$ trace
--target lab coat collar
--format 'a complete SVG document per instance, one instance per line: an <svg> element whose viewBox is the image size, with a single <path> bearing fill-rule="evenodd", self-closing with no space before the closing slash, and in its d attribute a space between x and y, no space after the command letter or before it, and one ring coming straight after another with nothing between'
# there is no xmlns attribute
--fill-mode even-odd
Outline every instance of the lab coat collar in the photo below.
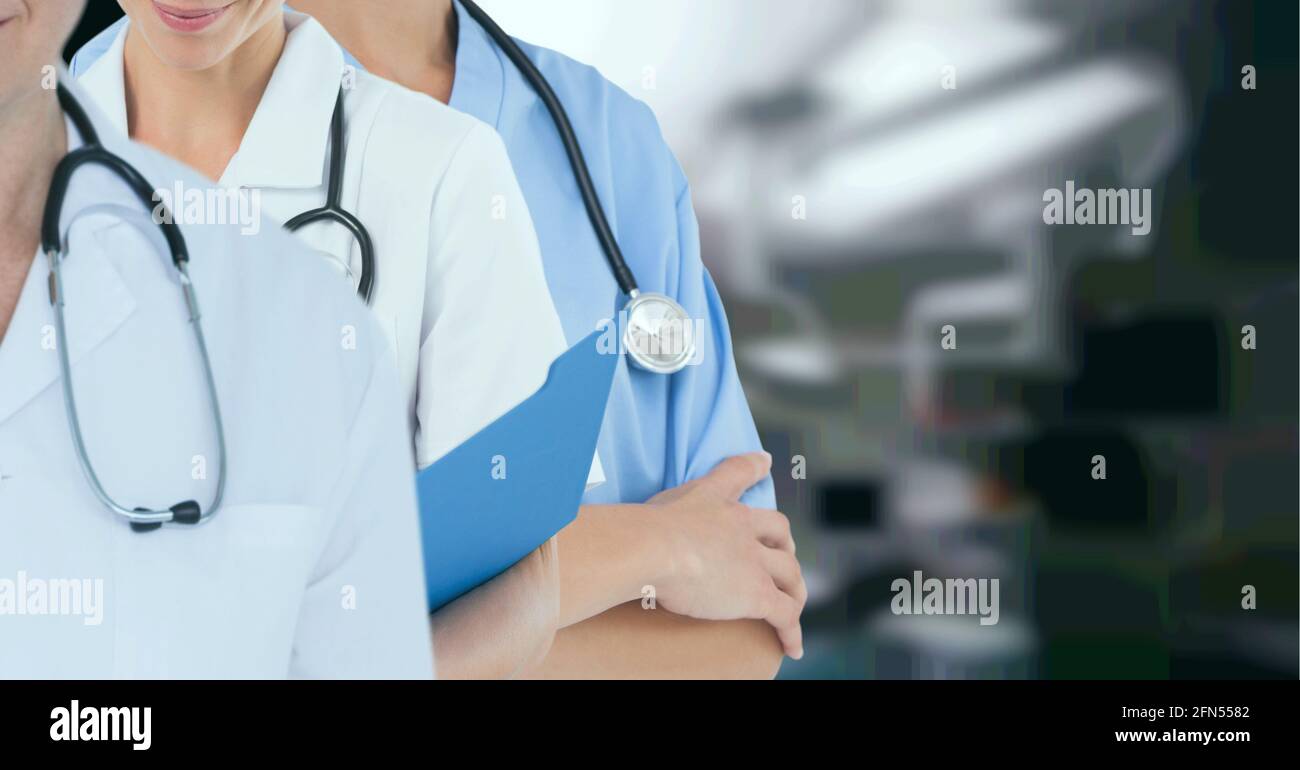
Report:
<svg viewBox="0 0 1300 770"><path fill-rule="evenodd" d="M0 396L0 426L33 399L58 380L60 375L53 331L54 317L48 294L49 268L45 255L37 253L30 268L13 317L0 346L0 372L4 372ZM109 227L100 226L78 231L63 271L68 300L64 310L69 332L69 358L74 371L79 360L108 340L136 309L135 297L105 254L96 253ZM105 197L122 197L122 190L106 190L80 177L99 167L86 167L74 177L63 206L62 222L67 223L75 213L93 205L106 203ZM120 155L129 145L96 106L63 72L60 80L82 104L98 133L103 147ZM69 151L84 144L68 120Z"/></svg>
<svg viewBox="0 0 1300 770"><path fill-rule="evenodd" d="M309 189L324 185L330 124L343 80L345 63L341 48L316 20L304 14L285 10L288 35L284 50L238 151L221 181L230 186Z"/></svg>
<svg viewBox="0 0 1300 770"><path fill-rule="evenodd" d="M134 146L127 136L124 99L121 104L122 113L120 117L104 109L103 100L96 97L76 79L75 80L60 63L59 68L59 84L70 92L85 113L96 130L101 145L115 154L126 156ZM78 136L69 119L69 151L76 149L84 143L84 138Z"/></svg>
<svg viewBox="0 0 1300 770"><path fill-rule="evenodd" d="M237 152L221 179L222 185L306 190L324 184L330 125L346 64L341 49L316 20L301 13L285 10L285 20L288 36L280 59ZM124 46L130 23L123 26L107 53L81 76L89 91L95 94L95 101L124 135L128 131L124 71Z"/></svg>
<svg viewBox="0 0 1300 770"><path fill-rule="evenodd" d="M111 122L117 133L123 136L129 135L125 90L124 67L124 45L129 23L122 26L107 52L97 60L80 76L79 81L84 84L84 92L89 94L98 110Z"/></svg>
<svg viewBox="0 0 1300 770"><path fill-rule="evenodd" d="M498 129L505 85L505 61L502 53L484 29L466 12L461 3L454 2L458 20L458 38L453 88L449 107L471 115Z"/></svg>

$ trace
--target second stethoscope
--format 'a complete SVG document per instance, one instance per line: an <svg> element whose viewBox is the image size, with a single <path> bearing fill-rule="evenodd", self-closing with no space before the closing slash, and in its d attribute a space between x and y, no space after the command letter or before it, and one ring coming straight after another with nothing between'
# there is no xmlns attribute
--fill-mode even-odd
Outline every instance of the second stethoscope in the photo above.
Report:
<svg viewBox="0 0 1300 770"><path fill-rule="evenodd" d="M361 270L357 293L367 304L371 304L375 280L376 267L372 240L367 230L357 217L343 208L341 202L344 165L344 150L345 136L343 107L344 91L341 87L337 98L330 125L330 152L326 202L324 206L295 216L284 225L291 232L295 232L307 225L320 222L331 222L341 225L348 230L358 243L361 259Z"/></svg>
<svg viewBox="0 0 1300 770"><path fill-rule="evenodd" d="M465 10L478 22L518 69L546 107L559 134L592 227L620 290L629 299L622 310L622 344L632 362L645 371L670 375L681 371L695 360L698 348L697 329L683 307L667 295L642 291L618 244L592 181L586 160L567 113L546 78L514 41L474 1L462 0ZM340 89L331 121L329 172L326 203L323 207L303 213L288 221L285 228L293 232L311 223L330 222L344 226L357 241L362 259L358 293L368 305L373 293L376 266L371 238L360 220L341 206L341 191L344 167L344 90Z"/></svg>
<svg viewBox="0 0 1300 770"><path fill-rule="evenodd" d="M667 295L640 291L638 284L618 245L592 181L584 155L566 111L545 77L513 39L472 0L460 0L471 17L480 24L527 81L546 107L559 134L591 224L619 287L629 300L623 309L624 319L622 341L630 359L641 368L651 372L670 375L681 371L695 359L697 350L697 330L683 307Z"/></svg>
<svg viewBox="0 0 1300 770"><path fill-rule="evenodd" d="M205 385L215 426L218 446L218 475L213 499L206 511L194 500L181 502L167 509L129 508L116 502L103 487L89 458L82 433L72 382L64 307L65 298L62 267L68 257L67 244L60 231L63 205L73 176L81 168L94 165L104 167L125 183L145 208L157 213L154 190L140 173L125 160L104 148L88 115L70 92L60 85L58 89L59 102L82 139L83 146L66 155L54 171L43 215L41 235L42 249L50 265L49 296L54 312L57 349L65 408L78 461L95 495L105 507L128 522L136 532L154 531L166 523L197 524L212 517L221 505L226 483L227 455L223 424L210 360L202 328L196 294L188 271L189 255L183 235L168 212L155 220L162 232L178 275L203 368Z"/></svg>

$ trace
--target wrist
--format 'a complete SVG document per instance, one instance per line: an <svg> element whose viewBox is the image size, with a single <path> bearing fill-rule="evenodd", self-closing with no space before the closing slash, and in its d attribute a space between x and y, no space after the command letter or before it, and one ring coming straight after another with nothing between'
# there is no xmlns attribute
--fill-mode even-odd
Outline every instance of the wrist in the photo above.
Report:
<svg viewBox="0 0 1300 770"><path fill-rule="evenodd" d="M668 506L637 506L633 512L637 519L639 537L642 542L640 568L642 577L635 600L644 598L643 589L648 586L653 587L657 593L660 588L674 582L682 570L683 553L682 540L674 523L674 516Z"/></svg>
<svg viewBox="0 0 1300 770"><path fill-rule="evenodd" d="M545 657L553 642L558 622L557 602L550 602L536 591L536 576L527 573L536 557L534 553L500 575L459 598L434 614L432 621L433 643L439 679L508 679L524 668Z"/></svg>
<svg viewBox="0 0 1300 770"><path fill-rule="evenodd" d="M602 611L625 603L642 600L644 587L656 587L670 581L678 569L678 548L667 506L639 504L618 504L605 506L591 506L590 514L593 520L600 520L605 534L601 539L617 569L617 595Z"/></svg>

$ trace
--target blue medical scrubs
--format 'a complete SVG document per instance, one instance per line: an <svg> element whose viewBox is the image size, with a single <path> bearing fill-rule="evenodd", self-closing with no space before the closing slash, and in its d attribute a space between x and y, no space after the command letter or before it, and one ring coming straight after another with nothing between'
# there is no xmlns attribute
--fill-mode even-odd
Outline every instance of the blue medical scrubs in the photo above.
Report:
<svg viewBox="0 0 1300 770"><path fill-rule="evenodd" d="M726 457L762 449L736 370L727 319L713 280L701 261L699 233L688 184L649 107L608 82L594 69L550 50L520 42L521 46L546 77L570 115L613 230L642 291L663 293L675 298L692 318L704 321L703 361L671 377L639 371L623 358L616 373L598 447L608 482L587 492L585 503L641 503L660 491L701 477ZM547 280L571 345L614 316L623 299L590 224L556 129L543 103L483 29L456 3L460 29L451 106L495 127L504 140L540 239ZM97 36L77 53L72 64L73 75L84 71L109 48L123 21ZM770 478L747 492L743 501L753 506L775 508L774 490Z"/></svg>

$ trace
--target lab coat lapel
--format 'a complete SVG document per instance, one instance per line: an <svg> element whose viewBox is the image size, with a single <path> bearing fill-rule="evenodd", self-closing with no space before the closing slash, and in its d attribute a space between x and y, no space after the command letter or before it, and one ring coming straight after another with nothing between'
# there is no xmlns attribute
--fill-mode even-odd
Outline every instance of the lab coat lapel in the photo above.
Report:
<svg viewBox="0 0 1300 770"><path fill-rule="evenodd" d="M128 125L124 76L124 46L129 27L128 23L122 27L108 51L79 77L78 82L85 84L80 94L88 94L94 105L121 136L128 135ZM88 97L82 96L83 102Z"/></svg>
<svg viewBox="0 0 1300 770"><path fill-rule="evenodd" d="M54 322L54 312L49 300L49 265L44 255L37 255L31 267L13 320L0 345L0 426L60 378ZM136 307L134 297L101 248L97 234L77 238L64 266L65 316L69 338L69 359L75 375L78 362L103 344L132 314ZM94 383L83 383L80 387L95 387Z"/></svg>
<svg viewBox="0 0 1300 770"><path fill-rule="evenodd" d="M325 180L330 123L343 80L345 63L342 51L316 20L301 14L285 11L288 34L284 50L235 157L221 180L222 185L254 188L309 189L322 186Z"/></svg>
<svg viewBox="0 0 1300 770"><path fill-rule="evenodd" d="M103 238L111 228L88 221L86 227L77 227L64 265L65 315L69 336L69 358L74 371L78 361L105 342L135 311L135 299L103 250ZM50 270L46 256L38 253L33 261L8 330L0 344L0 424L4 423L60 377L54 328L54 315L49 292ZM123 196L123 192L104 181L104 169L84 166L72 180L62 209L63 236L67 238L67 225L79 211ZM129 145L80 87L68 82L64 71L62 81L83 105L105 148L120 155ZM69 120L68 127L70 150L82 144Z"/></svg>
<svg viewBox="0 0 1300 770"><path fill-rule="evenodd" d="M343 79L345 62L342 50L317 21L303 14L285 10L288 37L280 59L237 152L219 182L226 187L309 189L321 186L325 180L330 121ZM125 135L128 131L124 71L124 44L131 27L128 23L120 31L109 50L81 76L101 112Z"/></svg>

